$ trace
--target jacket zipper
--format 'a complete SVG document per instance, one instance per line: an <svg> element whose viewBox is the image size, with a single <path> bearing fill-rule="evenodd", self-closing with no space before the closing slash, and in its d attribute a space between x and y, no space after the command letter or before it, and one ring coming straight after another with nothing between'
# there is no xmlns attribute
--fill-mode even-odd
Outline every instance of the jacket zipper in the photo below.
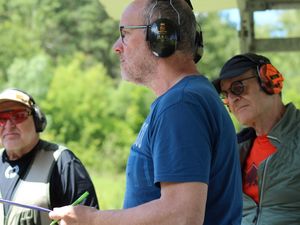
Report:
<svg viewBox="0 0 300 225"><path fill-rule="evenodd" d="M266 161L263 171L262 182L261 184L260 195L259 203L256 211L256 215L253 220L253 224L258 225L259 223L259 219L260 215L262 198L264 193L265 177L269 161L273 155L273 154L267 158ZM266 136L270 139L274 139L272 140L279 142L280 144L280 140L275 137L270 136ZM277 147L276 148L277 150Z"/></svg>
<svg viewBox="0 0 300 225"><path fill-rule="evenodd" d="M270 159L272 156L271 154L271 156L267 158L263 171L262 181L260 189L260 197L258 206L255 218L254 217L253 223L257 225L259 224L259 218L261 209L262 199L264 193L265 177L268 165L268 163Z"/></svg>

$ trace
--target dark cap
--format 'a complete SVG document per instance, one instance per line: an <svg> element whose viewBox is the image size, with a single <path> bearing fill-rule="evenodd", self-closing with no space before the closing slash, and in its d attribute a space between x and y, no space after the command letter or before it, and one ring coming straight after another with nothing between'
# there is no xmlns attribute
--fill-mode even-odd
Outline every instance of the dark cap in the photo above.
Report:
<svg viewBox="0 0 300 225"><path fill-rule="evenodd" d="M244 53L246 54L242 54L236 55L234 56L225 63L220 72L219 78L216 79L212 81L213 84L218 92L219 94L220 92L220 81L222 80L231 78L236 77L241 75L250 69L255 69L259 66L265 64L271 63L269 59L261 55L259 55L252 53Z"/></svg>

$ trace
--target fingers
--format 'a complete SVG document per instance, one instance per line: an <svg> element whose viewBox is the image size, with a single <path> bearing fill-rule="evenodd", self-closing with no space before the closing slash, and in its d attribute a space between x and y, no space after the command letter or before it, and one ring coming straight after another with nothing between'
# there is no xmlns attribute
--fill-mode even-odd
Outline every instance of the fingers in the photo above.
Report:
<svg viewBox="0 0 300 225"><path fill-rule="evenodd" d="M68 206L64 206L66 207L54 208L49 214L50 219L55 220L60 220L67 216L68 215L70 215L73 210L71 209L74 207Z"/></svg>
<svg viewBox="0 0 300 225"><path fill-rule="evenodd" d="M59 222L60 225L75 225L90 224L92 217L93 212L98 212L98 210L97 209L86 206L79 205L77 206L66 206L58 208L54 208L49 214L50 219L54 220Z"/></svg>

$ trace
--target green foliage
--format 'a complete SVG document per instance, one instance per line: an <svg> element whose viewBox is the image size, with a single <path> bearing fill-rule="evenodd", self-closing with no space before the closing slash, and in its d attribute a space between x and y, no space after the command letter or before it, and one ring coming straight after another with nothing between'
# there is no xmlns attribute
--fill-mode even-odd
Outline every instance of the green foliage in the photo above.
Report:
<svg viewBox="0 0 300 225"><path fill-rule="evenodd" d="M32 33L28 33L26 29L21 25L15 24L11 21L5 21L0 24L0 41L1 45L0 52L0 69L3 81L8 81L7 73L6 69L10 67L11 63L17 58L29 58L35 55L38 51L38 43L32 40L34 39Z"/></svg>
<svg viewBox="0 0 300 225"><path fill-rule="evenodd" d="M27 60L23 58L16 58L7 71L8 77L8 82L6 83L6 87L13 87L21 89L31 94L37 102L45 98L47 93L48 87L51 81L52 69L49 58L44 54L34 56L33 58Z"/></svg>
<svg viewBox="0 0 300 225"><path fill-rule="evenodd" d="M44 102L43 107L47 113L49 120L49 136L56 137L56 141L64 143L76 153L81 156L81 159L88 165L96 169L106 169L120 171L124 170L129 149L141 124L147 113L149 105L147 104L153 97L146 89L129 84L119 84L107 75L106 69L100 64L92 67L85 67L86 56L79 54L74 56L73 61L66 65L59 66L54 72L54 76L48 91L46 102Z"/></svg>
<svg viewBox="0 0 300 225"><path fill-rule="evenodd" d="M204 53L202 58L198 65L198 68L201 73L206 75L210 79L216 78L219 74L221 68L227 59L228 59L235 54L237 54L239 50L237 33L235 27L227 21L222 21L218 13L210 13L208 14L199 14L197 18L203 32L204 48Z"/></svg>
<svg viewBox="0 0 300 225"><path fill-rule="evenodd" d="M90 175L95 187L98 200L100 204L100 209L102 210L113 209L121 209L123 205L123 201L125 189L125 175L123 174L105 173L99 173L91 172Z"/></svg>
<svg viewBox="0 0 300 225"><path fill-rule="evenodd" d="M44 26L41 34L42 46L45 51L53 57L69 57L79 51L83 52L89 56L90 63L96 64L99 60L105 65L109 75L116 77L117 75L114 68L116 65L116 56L112 52L111 48L118 35L118 27L117 22L110 19L101 4L97 0L79 1L43 0L53 6L44 11Z"/></svg>
<svg viewBox="0 0 300 225"><path fill-rule="evenodd" d="M283 25L282 24L282 29L286 31L287 36L292 37L300 37L300 27L296 25L300 18L299 11L300 10L287 10L286 12L281 15L281 19L280 19Z"/></svg>
<svg viewBox="0 0 300 225"><path fill-rule="evenodd" d="M116 70L117 64L117 57L113 53L111 48L114 42L118 37L118 23L110 18L98 0L78 1L44 0L39 1L35 0L16 0L12 1L4 1L0 2L0 41L1 45L0 52L0 80L8 81L6 70L16 57L28 60L43 51L50 56L54 62L62 58L72 60L72 56L78 52L82 52L88 56L89 64L95 65L100 61L105 65L109 76L117 77L118 71Z"/></svg>

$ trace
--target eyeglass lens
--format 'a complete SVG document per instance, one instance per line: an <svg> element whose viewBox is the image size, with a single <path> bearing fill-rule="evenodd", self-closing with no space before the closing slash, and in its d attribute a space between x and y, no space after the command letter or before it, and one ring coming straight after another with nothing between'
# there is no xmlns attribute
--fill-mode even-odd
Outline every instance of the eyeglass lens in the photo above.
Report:
<svg viewBox="0 0 300 225"><path fill-rule="evenodd" d="M25 109L21 109L19 110L15 110L0 112L0 127L4 127L5 126L7 121L10 120L13 124L17 124L21 123L27 119L31 114L32 113Z"/></svg>
<svg viewBox="0 0 300 225"><path fill-rule="evenodd" d="M125 34L123 32L124 27L122 25L119 29L120 33L120 36L123 44L124 44L124 40Z"/></svg>
<svg viewBox="0 0 300 225"><path fill-rule="evenodd" d="M245 84L244 86L243 81L257 77L255 76L251 76L253 77L244 78L246 79L238 80L231 83L233 84L231 84L229 89L226 91L221 91L221 97L222 99L226 99L228 98L228 94L230 94L227 92L230 92L235 95L238 96L242 95L245 89Z"/></svg>
<svg viewBox="0 0 300 225"><path fill-rule="evenodd" d="M121 39L123 44L126 44L126 39L125 41L126 35L126 31L123 30L126 29L145 29L149 27L149 25L130 25L126 26L121 26L119 27L120 35Z"/></svg>

